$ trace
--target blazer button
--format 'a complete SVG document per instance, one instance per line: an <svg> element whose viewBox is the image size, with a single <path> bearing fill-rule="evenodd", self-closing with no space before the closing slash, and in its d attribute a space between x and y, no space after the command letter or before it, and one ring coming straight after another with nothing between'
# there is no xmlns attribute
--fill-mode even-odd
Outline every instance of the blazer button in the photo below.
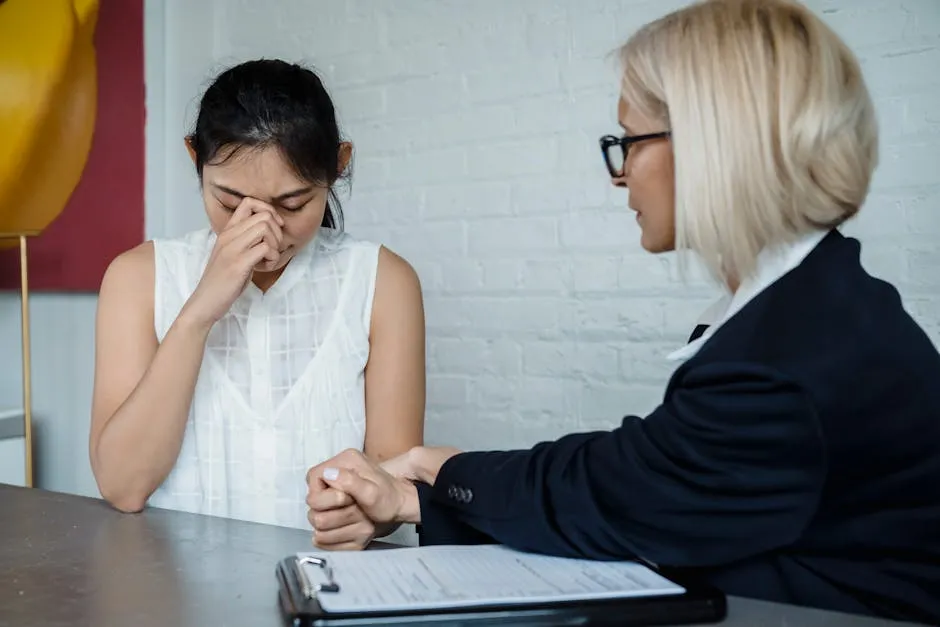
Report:
<svg viewBox="0 0 940 627"><path fill-rule="evenodd" d="M458 500L458 490L457 486L453 485L450 485L448 489L448 496L452 499Z"/></svg>
<svg viewBox="0 0 940 627"><path fill-rule="evenodd" d="M471 489L466 489L465 491L464 498L464 502L469 504L473 499L473 493Z"/></svg>

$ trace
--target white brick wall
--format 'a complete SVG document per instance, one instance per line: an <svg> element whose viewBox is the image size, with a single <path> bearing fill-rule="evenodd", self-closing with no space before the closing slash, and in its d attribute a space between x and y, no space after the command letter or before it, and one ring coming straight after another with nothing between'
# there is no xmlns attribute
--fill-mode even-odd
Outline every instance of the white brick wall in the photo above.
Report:
<svg viewBox="0 0 940 627"><path fill-rule="evenodd" d="M149 15L158 14L164 44L148 42L149 74L164 82L150 85L151 102L164 107L151 122L148 206L152 234L177 233L204 223L180 137L192 119L198 93L213 72L230 63L258 56L278 56L308 62L320 70L335 97L345 131L357 146L353 192L345 206L348 231L384 242L410 260L420 272L426 294L429 347L428 439L472 448L522 446L572 430L610 427L628 412L646 412L655 405L671 369L664 356L683 341L714 292L705 283L680 284L671 273L674 259L647 255L639 249L637 227L626 207L626 194L608 185L595 139L615 131L616 64L608 54L641 23L685 2L657 0L280 0L208 0L197 9L187 0L150 0ZM938 342L940 335L940 99L940 0L814 0L810 1L860 54L882 118L884 155L870 203L847 232L862 237L868 268L899 286L911 310Z"/></svg>

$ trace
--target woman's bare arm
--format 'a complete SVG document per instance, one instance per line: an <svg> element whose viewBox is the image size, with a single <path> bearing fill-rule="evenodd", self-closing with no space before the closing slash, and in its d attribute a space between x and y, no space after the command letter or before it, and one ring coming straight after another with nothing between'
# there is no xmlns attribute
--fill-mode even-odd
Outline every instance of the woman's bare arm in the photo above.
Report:
<svg viewBox="0 0 940 627"><path fill-rule="evenodd" d="M96 325L96 354L91 429L89 443L91 464L101 495L117 509L127 512L140 511L171 470L178 456L210 325L189 319L184 310L170 328L162 343L158 343L154 328L154 255L152 243L147 242L115 259L105 274L99 295Z"/></svg>
<svg viewBox="0 0 940 627"><path fill-rule="evenodd" d="M366 412L366 430L364 454L379 462L395 457L423 443L424 419L426 398L425 325L423 302L419 279L411 266L403 259L383 247L380 249L370 331L370 355L365 372Z"/></svg>
<svg viewBox="0 0 940 627"><path fill-rule="evenodd" d="M366 433L363 451L355 454L366 456L377 462L397 457L423 443L426 384L425 353L425 318L420 283L415 272L407 262L385 248L380 248L370 327L370 355L365 370ZM373 538L387 536L398 527L398 523L373 524L349 496L329 487L319 475L320 466L311 469L307 474L309 519L316 532L314 539L316 546L333 550L363 549Z"/></svg>

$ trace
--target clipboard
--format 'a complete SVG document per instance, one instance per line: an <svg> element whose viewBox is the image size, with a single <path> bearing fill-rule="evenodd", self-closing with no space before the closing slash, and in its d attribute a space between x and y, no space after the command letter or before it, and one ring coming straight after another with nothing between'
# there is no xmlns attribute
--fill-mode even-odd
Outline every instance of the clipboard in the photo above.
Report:
<svg viewBox="0 0 940 627"><path fill-rule="evenodd" d="M364 627L375 625L461 626L508 625L523 625L535 627L545 625L613 625L635 627L716 623L725 619L727 612L726 596L718 589L702 581L672 573L666 569L654 569L658 574L685 588L685 593L677 595L570 601L561 601L481 606L360 612L325 612L317 601L319 596L339 592L342 575L334 572L328 556L293 556L281 560L276 567L280 611L285 624L295 627ZM314 582L304 573L303 563L321 569L323 577Z"/></svg>

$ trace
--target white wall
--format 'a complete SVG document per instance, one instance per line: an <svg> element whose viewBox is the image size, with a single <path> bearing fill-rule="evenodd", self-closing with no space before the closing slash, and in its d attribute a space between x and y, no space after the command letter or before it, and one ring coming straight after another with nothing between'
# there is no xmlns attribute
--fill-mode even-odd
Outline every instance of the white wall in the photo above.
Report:
<svg viewBox="0 0 940 627"><path fill-rule="evenodd" d="M345 205L348 231L383 242L410 260L421 274L426 296L429 343L428 439L472 448L522 446L572 430L613 426L624 413L643 413L654 406L671 369L663 356L684 341L699 311L715 294L704 284L681 285L669 273L672 260L643 254L624 193L608 186L596 141L600 134L615 132L616 65L607 55L641 23L685 2L658 0L343 0L275 0L264 4L245 0L147 0L148 125L147 226L149 235L174 235L205 224L195 181L182 146L201 90L213 74L228 64L262 55L305 61L320 70L335 98L346 134L357 146L353 191ZM913 314L940 344L940 166L940 3L936 0L810 0L858 52L881 113L883 157L869 204L847 232L861 237L869 270L897 284ZM35 297L37 419L45 442L40 454L43 486L92 493L86 450L94 302L85 296ZM17 351L15 299L0 299L1 348ZM16 400L19 380L14 374L0 378L0 400Z"/></svg>

